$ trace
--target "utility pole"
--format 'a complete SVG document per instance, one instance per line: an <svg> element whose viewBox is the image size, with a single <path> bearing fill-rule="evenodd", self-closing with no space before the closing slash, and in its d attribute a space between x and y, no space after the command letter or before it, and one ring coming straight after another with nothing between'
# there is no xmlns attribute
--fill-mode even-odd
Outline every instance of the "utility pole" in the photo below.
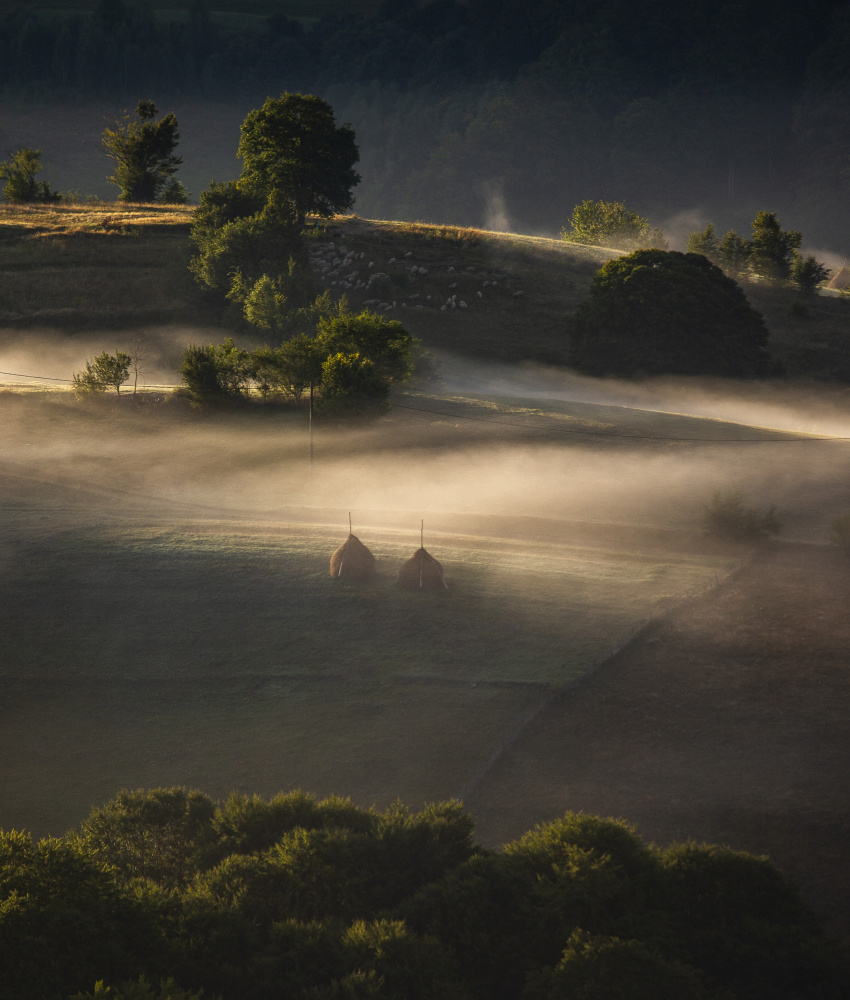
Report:
<svg viewBox="0 0 850 1000"><path fill-rule="evenodd" d="M313 470L313 457L314 453L313 444L313 413L314 391L314 383L311 378L310 385L309 410L309 461L311 475Z"/></svg>

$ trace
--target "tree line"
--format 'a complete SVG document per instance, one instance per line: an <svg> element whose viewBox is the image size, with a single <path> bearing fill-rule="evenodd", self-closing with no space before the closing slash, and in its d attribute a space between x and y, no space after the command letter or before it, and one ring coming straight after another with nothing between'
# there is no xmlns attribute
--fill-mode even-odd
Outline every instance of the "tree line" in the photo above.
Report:
<svg viewBox="0 0 850 1000"><path fill-rule="evenodd" d="M457 802L443 802L414 813L398 802L385 810L363 810L343 798L317 799L298 790L266 800L237 793L218 803L200 792L176 788L122 791L65 836L34 842L22 832L0 831L0 992L5 1000L275 1000L284 996L300 1000L554 1000L565 997L598 1000L836 1000L846 992L847 959L825 935L797 890L768 861L714 845L687 843L661 848L645 844L624 822L571 813L532 830L495 853L475 843L473 822Z"/></svg>
<svg viewBox="0 0 850 1000"><path fill-rule="evenodd" d="M89 16L36 12L21 6L0 25L0 90L8 95L49 97L60 92L116 100L147 92L173 102L188 96L253 104L284 90L321 93L355 126L366 150L358 201L364 215L387 218L422 218L481 226L497 202L506 204L515 229L546 232L582 198L623 199L654 215L699 207L736 223L760 201L799 214L823 241L844 239L834 206L848 197L842 149L847 146L845 106L850 82L850 5L820 0L808 5L762 0L680 3L658 0L638 5L617 0L588 4L574 0L387 2L373 17L343 9L307 26L280 15L226 29L202 2L193 4L184 19L157 16L141 3L102 0Z"/></svg>

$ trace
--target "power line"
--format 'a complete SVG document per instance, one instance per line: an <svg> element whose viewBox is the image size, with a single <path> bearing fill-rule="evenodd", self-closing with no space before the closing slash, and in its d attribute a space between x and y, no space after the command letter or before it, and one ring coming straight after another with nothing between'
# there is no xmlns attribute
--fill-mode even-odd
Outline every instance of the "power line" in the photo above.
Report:
<svg viewBox="0 0 850 1000"><path fill-rule="evenodd" d="M43 376L22 374L18 373L0 372L0 375L6 375L14 377L25 378L64 382L73 382L73 379L67 379Z"/></svg>

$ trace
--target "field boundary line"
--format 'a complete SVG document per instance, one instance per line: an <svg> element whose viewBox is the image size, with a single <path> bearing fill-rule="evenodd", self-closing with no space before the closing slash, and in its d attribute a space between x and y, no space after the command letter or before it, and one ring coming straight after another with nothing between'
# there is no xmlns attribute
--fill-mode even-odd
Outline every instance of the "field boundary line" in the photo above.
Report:
<svg viewBox="0 0 850 1000"><path fill-rule="evenodd" d="M660 611L638 621L617 646L612 645L579 676L552 690L533 708L529 711L509 734L491 753L481 768L471 776L456 797L459 801L464 802L476 792L498 760L515 744L529 726L541 713L558 699L580 686L597 673L654 623L665 618L686 603L715 590L738 574L752 563L756 549L751 549L737 560L734 565L723 574L714 573L705 584L693 587L665 603Z"/></svg>

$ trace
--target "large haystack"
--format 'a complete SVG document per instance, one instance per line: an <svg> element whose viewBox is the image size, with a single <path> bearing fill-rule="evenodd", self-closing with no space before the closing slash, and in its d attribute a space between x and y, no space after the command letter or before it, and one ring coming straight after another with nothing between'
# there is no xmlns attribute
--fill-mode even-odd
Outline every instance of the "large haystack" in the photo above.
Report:
<svg viewBox="0 0 850 1000"><path fill-rule="evenodd" d="M355 536L350 533L347 539L333 554L330 561L330 575L333 579L352 580L365 580L374 577L376 573L376 562L375 558L365 545Z"/></svg>
<svg viewBox="0 0 850 1000"><path fill-rule="evenodd" d="M830 289L843 291L850 287L850 268L845 264L832 276L831 280L827 283L826 287Z"/></svg>
<svg viewBox="0 0 850 1000"><path fill-rule="evenodd" d="M428 553L424 547L420 547L401 567L398 574L398 582L400 586L411 589L447 587L443 577L443 568L440 562Z"/></svg>

